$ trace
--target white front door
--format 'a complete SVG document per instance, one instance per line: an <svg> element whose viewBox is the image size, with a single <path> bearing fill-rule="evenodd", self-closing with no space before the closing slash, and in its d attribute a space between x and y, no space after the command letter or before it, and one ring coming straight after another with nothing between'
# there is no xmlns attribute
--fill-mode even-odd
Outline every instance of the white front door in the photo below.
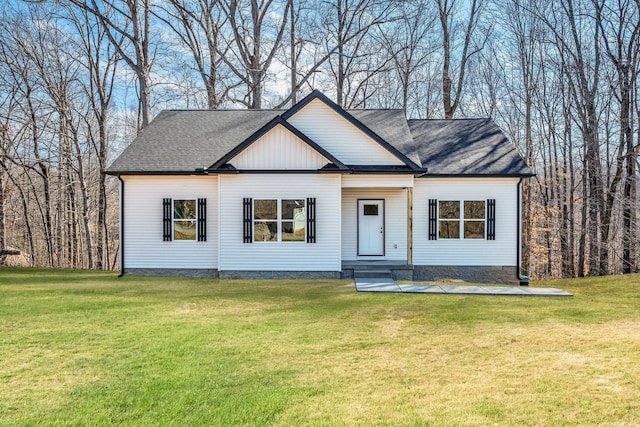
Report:
<svg viewBox="0 0 640 427"><path fill-rule="evenodd" d="M380 256L384 255L384 200L358 200L358 255L363 256Z"/></svg>

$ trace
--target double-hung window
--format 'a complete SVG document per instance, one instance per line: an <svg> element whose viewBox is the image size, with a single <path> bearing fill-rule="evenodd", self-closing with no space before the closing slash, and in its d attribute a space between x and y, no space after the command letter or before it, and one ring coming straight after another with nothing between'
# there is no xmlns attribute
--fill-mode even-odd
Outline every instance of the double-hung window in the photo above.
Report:
<svg viewBox="0 0 640 427"><path fill-rule="evenodd" d="M173 239L177 241L182 240L196 240L196 226L197 216L196 199L173 199Z"/></svg>
<svg viewBox="0 0 640 427"><path fill-rule="evenodd" d="M439 201L438 212L438 239L456 239L460 238L460 222L461 218L460 205L460 201Z"/></svg>
<svg viewBox="0 0 640 427"><path fill-rule="evenodd" d="M305 242L306 233L306 207L304 199L255 199L253 202L253 242Z"/></svg>
<svg viewBox="0 0 640 427"><path fill-rule="evenodd" d="M478 201L444 201L440 200L438 203L438 239L484 239L486 226L486 203L484 200Z"/></svg>
<svg viewBox="0 0 640 427"><path fill-rule="evenodd" d="M463 211L464 215L463 222L463 233L464 239L485 239L485 223L486 214L485 201L464 201L464 207Z"/></svg>

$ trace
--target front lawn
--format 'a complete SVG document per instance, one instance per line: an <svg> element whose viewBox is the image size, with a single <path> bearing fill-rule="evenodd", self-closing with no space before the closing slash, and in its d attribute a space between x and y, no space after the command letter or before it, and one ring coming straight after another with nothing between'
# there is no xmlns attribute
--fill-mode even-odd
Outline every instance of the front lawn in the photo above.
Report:
<svg viewBox="0 0 640 427"><path fill-rule="evenodd" d="M0 269L0 425L426 425L601 425L640 425L640 275L531 283L535 286L562 288L575 294L574 298L506 297L356 293L351 281L222 281L199 279L118 277L113 273L62 270Z"/></svg>

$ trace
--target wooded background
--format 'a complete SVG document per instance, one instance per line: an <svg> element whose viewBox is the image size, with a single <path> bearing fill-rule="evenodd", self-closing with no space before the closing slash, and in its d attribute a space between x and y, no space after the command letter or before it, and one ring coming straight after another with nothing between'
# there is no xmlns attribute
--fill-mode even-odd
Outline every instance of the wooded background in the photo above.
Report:
<svg viewBox="0 0 640 427"><path fill-rule="evenodd" d="M345 108L401 108L409 118L491 117L503 129L538 175L524 184L523 227L523 271L535 278L615 274L638 271L638 169L640 107L638 80L640 69L640 0L412 0L404 1L348 0L10 0L0 5L0 250L15 248L27 253L30 264L40 266L111 269L118 265L118 180L104 175L104 169L162 108L287 108L313 89L319 89Z"/></svg>

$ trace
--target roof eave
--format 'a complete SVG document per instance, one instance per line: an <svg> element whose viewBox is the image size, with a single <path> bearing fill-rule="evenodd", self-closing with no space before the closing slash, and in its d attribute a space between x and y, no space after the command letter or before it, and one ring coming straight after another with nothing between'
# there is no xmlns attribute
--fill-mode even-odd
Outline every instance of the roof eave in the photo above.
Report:
<svg viewBox="0 0 640 427"><path fill-rule="evenodd" d="M205 176L209 174L202 169L196 169L189 171L151 171L131 170L113 171L107 170L103 173L113 176L136 175L157 175L166 175L201 176Z"/></svg>
<svg viewBox="0 0 640 427"><path fill-rule="evenodd" d="M419 178L483 178L531 178L537 175L534 173L493 173L489 174L483 173L459 173L455 174L437 173L426 173L419 176Z"/></svg>

